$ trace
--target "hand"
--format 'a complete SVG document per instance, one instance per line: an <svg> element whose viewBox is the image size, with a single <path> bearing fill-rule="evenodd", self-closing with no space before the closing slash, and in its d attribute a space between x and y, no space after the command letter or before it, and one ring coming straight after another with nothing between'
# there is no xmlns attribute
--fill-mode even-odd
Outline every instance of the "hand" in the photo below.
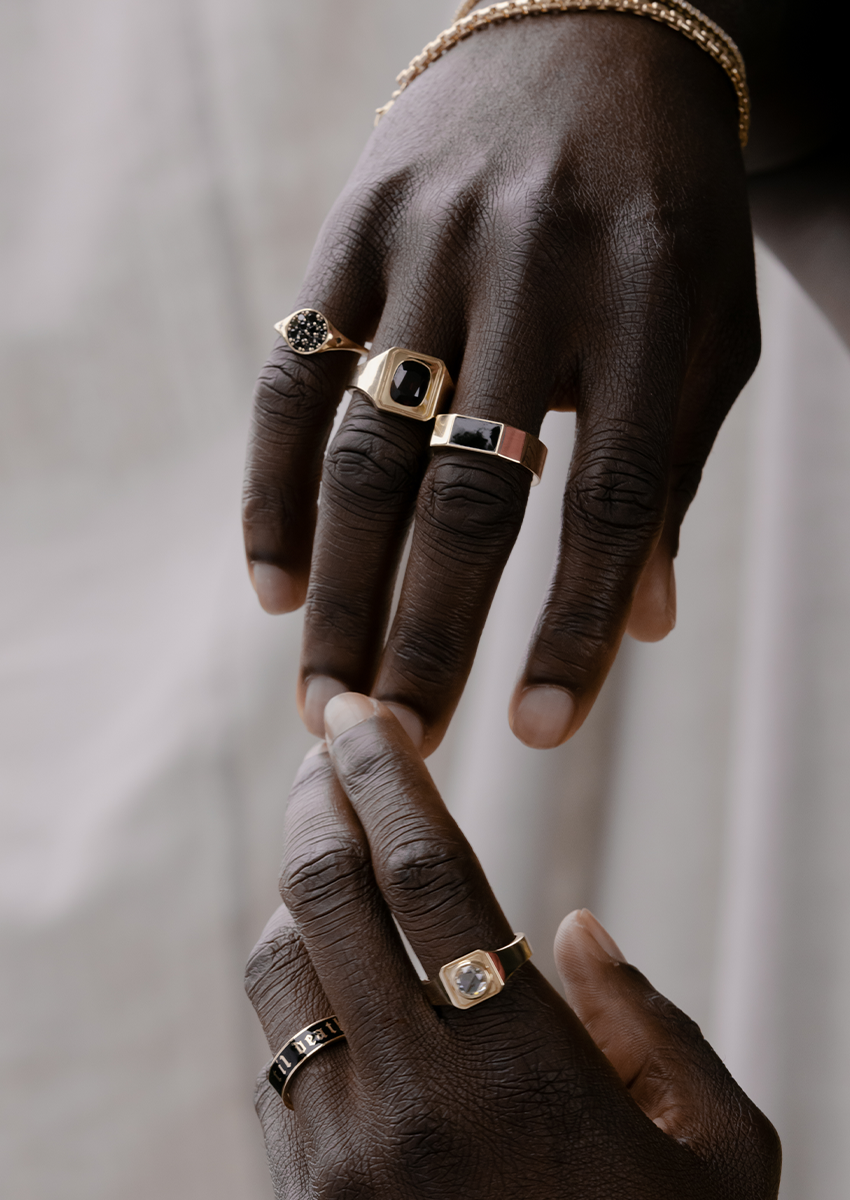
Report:
<svg viewBox="0 0 850 1200"><path fill-rule="evenodd" d="M577 410L577 427L555 572L511 706L513 732L531 746L555 746L573 733L588 714L626 629L647 640L665 635L676 616L673 566L680 526L719 426L758 358L759 336L752 244L734 91L720 67L686 39L649 21L615 14L589 13L530 18L474 35L417 78L381 122L321 233L297 304L323 310L343 333L378 352L397 344L442 358L458 384L451 408L537 432L548 409ZM330 426L355 362L349 353L298 357L280 340L258 383L243 510L247 552L260 601L272 612L307 604L298 699L305 723L320 736L325 701L348 688L372 693L389 703L426 755L438 745L461 695L495 589L523 518L531 476L522 467L457 450L429 456L430 426L378 411L356 395L323 462ZM413 539L397 612L384 644L395 578L413 514Z"/></svg>
<svg viewBox="0 0 850 1200"><path fill-rule="evenodd" d="M432 979L441 965L472 949L502 947L514 936L468 844L447 812L420 757L386 707L362 696L333 699L326 712L330 748L307 757L294 786L287 815L281 894L287 906L270 922L247 967L248 990L274 1052L307 1023L335 1013L348 1037L311 1058L291 1080L292 1113L262 1076L256 1094L278 1198L346 1197L491 1200L496 1196L582 1200L767 1200L777 1195L780 1160L778 1138L767 1120L743 1094L693 1024L630 966L589 912L571 914L558 932L557 953L569 1006L528 962L519 968L500 994L467 1011L428 1004L393 923L395 917Z"/></svg>

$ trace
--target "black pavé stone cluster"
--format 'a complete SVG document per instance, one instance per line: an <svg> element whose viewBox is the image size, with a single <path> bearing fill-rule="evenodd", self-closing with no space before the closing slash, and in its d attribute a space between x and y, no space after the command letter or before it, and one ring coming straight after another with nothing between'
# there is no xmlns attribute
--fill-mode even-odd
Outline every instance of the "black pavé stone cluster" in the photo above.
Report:
<svg viewBox="0 0 850 1200"><path fill-rule="evenodd" d="M285 327L285 337L294 351L302 353L312 353L316 351L327 341L329 334L328 322L324 316L316 310L303 310L291 315Z"/></svg>

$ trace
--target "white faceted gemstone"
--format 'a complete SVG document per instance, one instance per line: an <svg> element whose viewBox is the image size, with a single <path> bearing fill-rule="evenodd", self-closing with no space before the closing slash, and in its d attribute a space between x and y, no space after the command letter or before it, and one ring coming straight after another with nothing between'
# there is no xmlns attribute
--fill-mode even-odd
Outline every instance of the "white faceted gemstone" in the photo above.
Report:
<svg viewBox="0 0 850 1200"><path fill-rule="evenodd" d="M488 976L484 969L470 961L461 965L455 973L454 982L457 989L460 994L470 999L480 997L487 990L489 982Z"/></svg>

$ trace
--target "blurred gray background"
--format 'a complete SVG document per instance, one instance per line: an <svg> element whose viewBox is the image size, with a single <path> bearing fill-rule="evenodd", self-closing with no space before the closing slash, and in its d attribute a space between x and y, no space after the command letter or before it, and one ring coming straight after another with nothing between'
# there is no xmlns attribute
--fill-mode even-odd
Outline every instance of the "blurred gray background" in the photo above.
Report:
<svg viewBox="0 0 850 1200"><path fill-rule="evenodd" d="M237 503L252 381L295 294L317 229L370 133L373 109L389 97L396 72L451 18L453 4L437 0L0 0L0 320L0 857L0 1191L16 1200L225 1200L271 1196L249 1096L266 1052L241 989L242 962L277 901L275 886L287 785L310 742L292 702L301 619L263 615L248 584L241 548ZM850 1102L849 810L850 682L848 507L850 500L850 354L775 258L759 252L766 353L723 431L683 534L677 630L660 646L627 645L592 718L569 746L542 755L521 747L509 735L505 707L552 563L573 418L552 413L543 432L552 456L495 604L469 689L432 770L487 867L506 911L551 974L551 941L560 918L575 905L592 905L631 959L701 1024L739 1079L779 1126L786 1148L785 1200L834 1200L847 1185Z"/></svg>

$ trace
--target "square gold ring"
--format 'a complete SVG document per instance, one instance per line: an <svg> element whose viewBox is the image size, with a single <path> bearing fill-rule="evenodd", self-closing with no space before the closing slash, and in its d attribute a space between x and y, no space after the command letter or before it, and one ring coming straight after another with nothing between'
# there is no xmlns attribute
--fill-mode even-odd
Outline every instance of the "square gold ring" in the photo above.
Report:
<svg viewBox="0 0 850 1200"><path fill-rule="evenodd" d="M428 421L434 418L450 399L455 384L442 360L400 347L393 347L362 364L356 373L351 388L365 395L377 409L420 421Z"/></svg>

